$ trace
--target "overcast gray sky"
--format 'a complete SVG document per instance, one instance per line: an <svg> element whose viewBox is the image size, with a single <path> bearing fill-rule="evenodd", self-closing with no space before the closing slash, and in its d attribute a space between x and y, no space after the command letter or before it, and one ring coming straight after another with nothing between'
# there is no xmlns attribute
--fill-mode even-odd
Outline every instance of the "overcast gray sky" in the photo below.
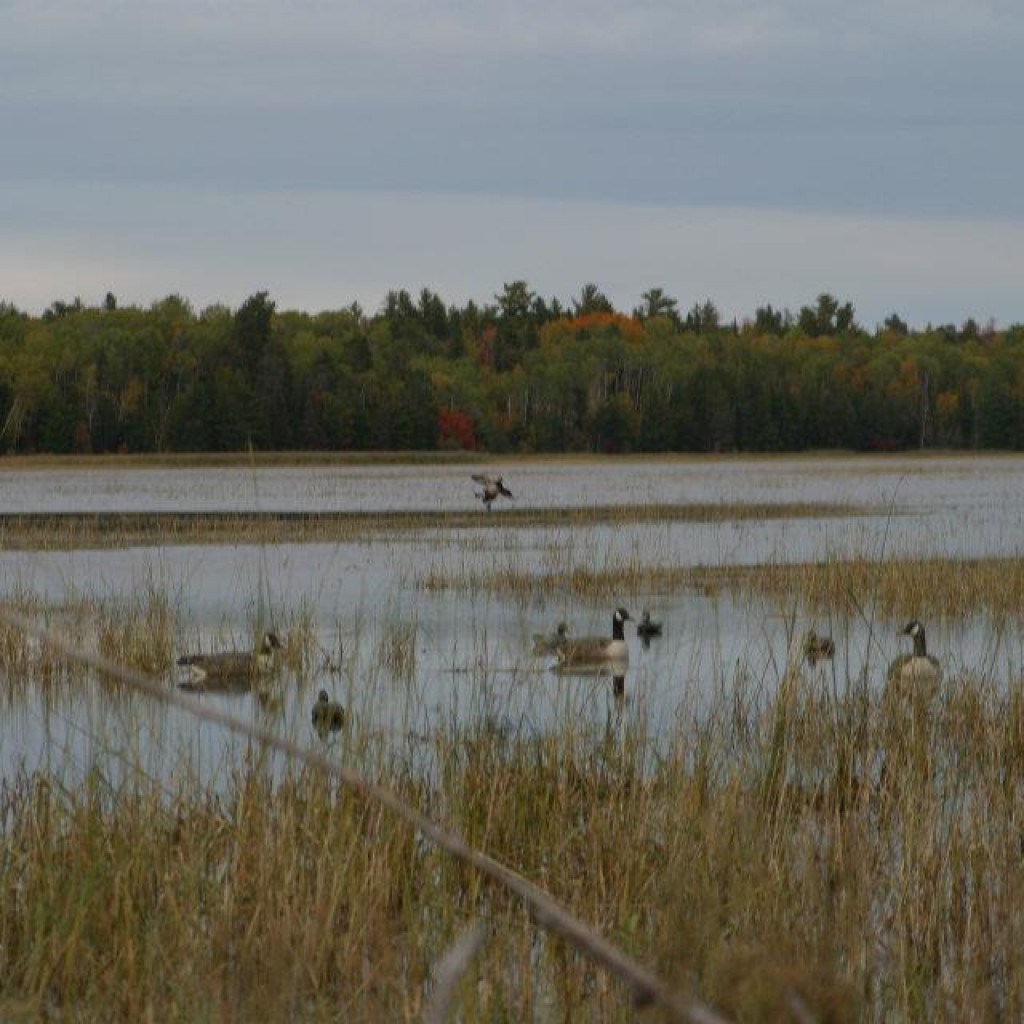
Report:
<svg viewBox="0 0 1024 1024"><path fill-rule="evenodd" d="M1024 5L1017 0L679 0L501 0L132 0L0 0L0 298L35 313L58 299L99 303L109 289L124 303L147 304L175 291L200 308L266 289L282 308L331 309L357 302L372 312L390 288L432 289L448 302L490 301L506 282L522 278L541 295L567 301L592 281L626 312L654 285L676 297L683 309L711 297L726 316L748 317L764 302L796 310L825 290L853 303L869 328L895 311L916 326L974 319L1024 323Z"/></svg>

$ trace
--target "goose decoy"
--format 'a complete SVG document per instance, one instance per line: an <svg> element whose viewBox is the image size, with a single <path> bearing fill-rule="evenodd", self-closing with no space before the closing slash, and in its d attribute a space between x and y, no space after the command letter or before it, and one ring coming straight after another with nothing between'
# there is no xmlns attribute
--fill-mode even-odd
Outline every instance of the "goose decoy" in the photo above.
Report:
<svg viewBox="0 0 1024 1024"><path fill-rule="evenodd" d="M482 491L474 492L476 497L480 499L489 512L493 502L500 496L513 498L512 492L505 487L502 476L494 476L486 474L473 474L471 479L482 486Z"/></svg>
<svg viewBox="0 0 1024 1024"><path fill-rule="evenodd" d="M346 713L344 708L338 701L332 700L326 690L320 689L317 701L314 705L311 716L313 727L322 739L331 734L339 732L346 724Z"/></svg>
<svg viewBox="0 0 1024 1024"><path fill-rule="evenodd" d="M576 638L569 637L557 651L558 660L556 666L558 670L616 668L623 668L628 664L629 650L625 639L624 622L631 619L629 612L620 606L613 614L611 637L605 636L587 636Z"/></svg>
<svg viewBox="0 0 1024 1024"><path fill-rule="evenodd" d="M901 654L890 663L887 678L889 683L914 683L937 684L941 681L942 674L941 667L937 659L927 653L925 630L923 626L917 619L908 622L901 631L901 635L907 635L913 638L913 652Z"/></svg>
<svg viewBox="0 0 1024 1024"><path fill-rule="evenodd" d="M645 641L645 646L654 637L660 637L662 634L662 623L651 619L649 610L645 609L636 625L636 631L638 636Z"/></svg>
<svg viewBox="0 0 1024 1024"><path fill-rule="evenodd" d="M819 660L831 660L835 652L835 646L833 640L829 637L818 635L813 629L804 636L803 649L804 658L810 666L815 666Z"/></svg>
<svg viewBox="0 0 1024 1024"><path fill-rule="evenodd" d="M255 652L235 651L190 654L178 657L177 665L188 669L187 680L179 684L182 689L195 690L248 690L254 679L268 672L274 667L276 651L282 646L276 632L269 631L264 634L259 648Z"/></svg>
<svg viewBox="0 0 1024 1024"><path fill-rule="evenodd" d="M533 655L538 656L556 654L569 639L569 627L565 621L560 621L552 634L533 634Z"/></svg>

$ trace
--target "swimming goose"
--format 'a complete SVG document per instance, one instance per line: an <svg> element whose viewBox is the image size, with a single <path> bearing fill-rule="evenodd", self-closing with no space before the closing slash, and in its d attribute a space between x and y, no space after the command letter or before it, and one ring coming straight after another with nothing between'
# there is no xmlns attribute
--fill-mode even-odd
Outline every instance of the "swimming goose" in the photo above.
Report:
<svg viewBox="0 0 1024 1024"><path fill-rule="evenodd" d="M474 492L476 497L481 500L489 512L493 502L501 495L513 499L513 494L504 486L502 476L494 476L486 474L473 474L471 478L475 482L480 484L483 489L479 492Z"/></svg>
<svg viewBox="0 0 1024 1024"><path fill-rule="evenodd" d="M637 635L646 642L655 637L660 637L662 634L662 623L651 619L649 610L644 609L641 617L636 626Z"/></svg>
<svg viewBox="0 0 1024 1024"><path fill-rule="evenodd" d="M533 655L538 656L556 654L569 638L569 627L565 621L561 621L554 632L550 634L533 634Z"/></svg>
<svg viewBox="0 0 1024 1024"><path fill-rule="evenodd" d="M313 726L320 737L324 740L329 734L339 732L346 724L346 713L342 705L337 701L331 700L326 690L320 689L318 699L313 708L311 717Z"/></svg>
<svg viewBox="0 0 1024 1024"><path fill-rule="evenodd" d="M888 671L887 678L890 683L904 682L934 684L940 683L942 675L941 667L937 659L927 653L925 631L923 625L915 619L907 623L900 633L913 637L913 653L900 655L891 662Z"/></svg>
<svg viewBox="0 0 1024 1024"><path fill-rule="evenodd" d="M808 665L815 666L819 660L831 660L835 652L835 646L833 640L829 637L818 635L814 630L810 630L804 637L803 646L803 653Z"/></svg>
<svg viewBox="0 0 1024 1024"><path fill-rule="evenodd" d="M624 622L631 619L629 612L621 606L613 614L611 637L603 636L587 636L567 639L557 652L558 660L556 667L563 670L578 668L624 667L628 664L629 652L624 633Z"/></svg>
<svg viewBox="0 0 1024 1024"><path fill-rule="evenodd" d="M187 680L179 684L182 689L197 690L222 689L248 689L255 678L270 671L274 665L276 651L282 646L276 633L268 631L263 636L259 649L255 652L233 651L190 654L178 657L177 664L188 669Z"/></svg>

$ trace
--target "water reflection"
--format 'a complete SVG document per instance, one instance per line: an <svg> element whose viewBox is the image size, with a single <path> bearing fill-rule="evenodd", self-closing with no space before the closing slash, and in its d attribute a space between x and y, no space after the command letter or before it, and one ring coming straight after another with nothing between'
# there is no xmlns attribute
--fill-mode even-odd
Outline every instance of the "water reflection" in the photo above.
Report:
<svg viewBox="0 0 1024 1024"><path fill-rule="evenodd" d="M629 664L628 659L616 659L602 665L586 666L574 666L559 663L551 667L551 672L558 677L574 677L584 679L610 680L613 695L620 698L625 695L625 687Z"/></svg>

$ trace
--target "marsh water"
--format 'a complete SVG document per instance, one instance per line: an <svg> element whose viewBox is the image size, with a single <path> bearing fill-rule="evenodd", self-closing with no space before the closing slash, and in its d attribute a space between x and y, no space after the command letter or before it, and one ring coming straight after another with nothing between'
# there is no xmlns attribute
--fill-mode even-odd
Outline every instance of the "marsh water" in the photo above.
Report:
<svg viewBox="0 0 1024 1024"><path fill-rule="evenodd" d="M4 601L34 602L42 625L58 631L81 601L130 617L158 597L172 612L179 651L247 647L262 626L311 632L313 656L283 678L272 723L286 736L314 743L308 712L321 686L340 698L361 726L400 740L458 724L538 731L569 722L599 726L613 716L639 718L651 732L669 735L680 716L695 715L725 689L768 694L781 682L796 637L812 626L837 638L837 658L816 670L820 685L843 689L852 679L880 685L888 659L907 647L893 623L868 616L810 623L795 600L779 607L757 595L711 587L639 593L630 580L614 598L582 598L567 587L501 587L500 579L583 566L595 569L624 564L717 567L861 558L1018 556L1024 539L1024 458L1010 456L886 457L520 461L500 467L514 496L484 510L469 474L489 467L430 465L0 470L0 513L73 512L434 512L463 508L478 517L467 527L380 527L343 542L154 545L118 549L0 550L0 595ZM7 665L0 731L0 773L60 765L65 771L110 754L159 774L174 771L183 756L206 772L229 765L237 745L219 730L180 712L92 684L55 689ZM636 617L644 607L663 623L663 635L645 648L627 628L631 651L621 700L605 676L562 676L551 671L551 660L531 656L532 636L566 620L575 634L610 633L612 610L622 604ZM998 629L968 610L955 620L929 622L929 648L943 659L948 676L970 673L1008 684L1022 676L1024 637L1019 621ZM627 515L595 525L571 516L574 508L647 505L720 505L722 514L700 520L631 521ZM210 694L202 698L265 722L267 713L252 694ZM527 526L502 514L510 507L565 511L564 521ZM780 512L747 519L729 511L746 505L777 506ZM79 621L74 632L85 649L95 649L96 639ZM797 506L833 509L828 515L789 514ZM491 574L498 584L473 583ZM179 681L172 666L165 683Z"/></svg>

